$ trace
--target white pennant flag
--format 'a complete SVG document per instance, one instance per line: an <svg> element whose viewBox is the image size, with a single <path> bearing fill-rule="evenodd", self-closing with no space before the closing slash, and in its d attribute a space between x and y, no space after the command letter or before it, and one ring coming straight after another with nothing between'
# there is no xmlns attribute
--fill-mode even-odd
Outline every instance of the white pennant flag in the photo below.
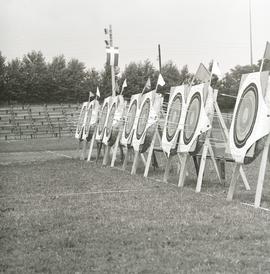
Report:
<svg viewBox="0 0 270 274"><path fill-rule="evenodd" d="M100 98L100 92L98 87L97 86L96 97L99 98Z"/></svg>
<svg viewBox="0 0 270 274"><path fill-rule="evenodd" d="M165 82L161 74L159 74L158 81L157 82L157 86L160 85L160 86L164 86L165 84Z"/></svg>
<svg viewBox="0 0 270 274"><path fill-rule="evenodd" d="M122 94L125 87L127 87L127 80L125 79L122 85L121 94Z"/></svg>
<svg viewBox="0 0 270 274"><path fill-rule="evenodd" d="M222 78L222 74L219 66L219 63L214 60L213 62L212 69L212 74L213 74L217 75L220 80Z"/></svg>

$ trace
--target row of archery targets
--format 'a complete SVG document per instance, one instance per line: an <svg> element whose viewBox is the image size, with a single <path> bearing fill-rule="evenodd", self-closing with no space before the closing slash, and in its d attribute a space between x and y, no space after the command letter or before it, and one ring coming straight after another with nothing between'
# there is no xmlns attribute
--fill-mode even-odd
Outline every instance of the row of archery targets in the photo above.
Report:
<svg viewBox="0 0 270 274"><path fill-rule="evenodd" d="M201 80L201 84L194 84L175 86L170 89L168 102L164 102L163 96L157 92L158 84L154 90L135 94L127 102L122 95L110 96L104 99L102 105L96 97L91 101L83 103L75 136L84 145L80 152L81 158L90 161L95 156L97 161L101 153L101 147L104 146L103 157L103 165L115 165L116 159L121 158L122 169L127 169L127 165L131 162L131 174L136 174L138 162L142 161L144 168L144 176L147 177L151 166L157 167L158 163L155 152L161 152L165 161L163 181L167 182L170 175L170 170L172 163L178 162L178 186L183 187L189 172L188 167L188 162L193 161L197 176L196 191L200 193L205 172L207 159L211 160L219 182L224 181L224 165L228 162L233 162L233 172L226 200L232 200L237 181L242 181L246 189L251 190L243 167L260 157L260 165L256 172L257 180L257 186L255 198L255 207L259 207L260 205L267 164L267 158L270 162L270 157L268 153L270 142L270 71L262 71L242 75L234 109L229 129L217 103L218 91L211 87L212 74L201 64L194 78ZM215 118L218 122L218 126L212 124ZM221 137L213 137L217 131ZM93 148L97 148L97 154L93 154ZM210 75L203 78L198 75Z"/></svg>

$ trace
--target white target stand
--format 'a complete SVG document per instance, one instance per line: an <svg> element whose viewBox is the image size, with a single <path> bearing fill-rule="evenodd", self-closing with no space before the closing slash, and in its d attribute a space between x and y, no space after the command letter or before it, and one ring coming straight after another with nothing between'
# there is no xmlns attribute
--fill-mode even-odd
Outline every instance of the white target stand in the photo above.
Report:
<svg viewBox="0 0 270 274"><path fill-rule="evenodd" d="M235 162L235 164L227 197L228 202L232 200L235 190L240 170L245 163L245 159L247 156L256 158L257 154L255 150L258 141L265 137L265 142L262 154L255 198L255 207L259 207L262 194L263 183L265 174L268 153L270 141L270 111L269 102L266 104L266 99L270 100L269 81L269 72L265 71L266 72L258 72L242 75L241 81L235 107L231 126L229 134L229 139L230 151Z"/></svg>
<svg viewBox="0 0 270 274"><path fill-rule="evenodd" d="M90 146L88 154L87 161L91 161L91 159L93 151L94 144L96 143L97 147L97 153L96 160L97 162L99 158L99 154L101 153L102 144L102 140L105 132L107 121L108 123L108 118L109 112L111 105L112 100L112 96L108 96L110 97L105 98L101 108L99 112L98 122L93 135L94 135L94 139L93 137L90 143Z"/></svg>
<svg viewBox="0 0 270 274"><path fill-rule="evenodd" d="M208 84L203 83L203 84L192 86L191 87L186 99L186 107L184 111L183 116L181 123L183 124L183 129L180 134L179 145L177 150L181 164L178 185L179 187L183 187L185 181L187 170L187 165L190 158L192 158L191 153L193 153L197 150L198 138L201 134L207 132L211 128L211 124L209 120L205 109L204 102L204 89L207 88L208 90Z"/></svg>
<svg viewBox="0 0 270 274"><path fill-rule="evenodd" d="M118 95L114 97L113 96L108 116L108 118L104 132L104 136L103 137L102 142L105 146L105 153L103 159L103 163L102 163L105 167L108 163L111 149L114 146L113 154L114 162L116 157L119 140L121 132L122 126L123 117L126 106L126 101L125 103L124 98L122 95Z"/></svg>
<svg viewBox="0 0 270 274"><path fill-rule="evenodd" d="M128 162L130 157L133 150L132 146L132 142L134 135L135 130L137 126L138 120L138 114L142 95L140 92L139 94L135 94L131 96L130 102L126 113L125 118L122 134L120 134L119 139L120 139L118 144L123 146L125 148L126 152L124 155L124 159L122 167L124 171L127 167ZM113 164L114 166L114 162L112 161L111 165Z"/></svg>
<svg viewBox="0 0 270 274"><path fill-rule="evenodd" d="M270 133L267 137L262 154L260 167L259 172L255 197L255 201L254 205L256 209L257 208L260 207L262 194L263 186L267 164L267 158L268 158L270 154L269 155L270 137Z"/></svg>
<svg viewBox="0 0 270 274"><path fill-rule="evenodd" d="M99 106L100 108L99 102L95 99L90 102L87 103L87 111L85 114L84 124L82 129L81 138L83 145L81 152L80 159L85 161L86 157L87 146L90 141L90 148L91 146L92 140L95 135L96 130L96 126L98 118Z"/></svg>
<svg viewBox="0 0 270 274"><path fill-rule="evenodd" d="M177 156L177 150L180 132L183 128L183 124L181 118L183 111L186 107L185 102L185 92L187 94L188 86L183 85L181 86L172 87L170 91L170 96L167 109L167 114L165 120L165 124L163 130L162 136L161 145L166 157L165 156L166 161L165 170L163 176L163 182L167 183L171 167L172 160ZM176 157L178 159L180 158Z"/></svg>
<svg viewBox="0 0 270 274"><path fill-rule="evenodd" d="M138 118L137 125L135 129L134 134L132 141L132 145L135 153L132 167L131 174L136 174L137 170L138 163L139 157L140 157L145 167L144 172L144 176L147 177L153 154L154 148L157 138L161 147L161 138L158 131L158 123L160 110L162 106L163 101L163 97L159 94L156 93L156 89L142 95L141 101L138 113ZM145 157L144 153L148 152L147 159Z"/></svg>
<svg viewBox="0 0 270 274"><path fill-rule="evenodd" d="M77 153L80 159L82 160L82 153L80 153L80 146L81 142L83 142L83 146L82 150L84 149L85 145L85 143L83 139L83 133L87 118L88 110L89 103L88 102L84 102L82 105L78 121L75 133L75 138L79 140L78 141Z"/></svg>

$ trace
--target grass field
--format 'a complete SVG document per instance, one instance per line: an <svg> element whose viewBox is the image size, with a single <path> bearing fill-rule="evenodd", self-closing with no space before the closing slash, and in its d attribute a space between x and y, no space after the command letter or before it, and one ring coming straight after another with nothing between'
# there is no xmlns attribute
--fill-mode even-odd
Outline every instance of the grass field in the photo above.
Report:
<svg viewBox="0 0 270 274"><path fill-rule="evenodd" d="M177 176L172 173L168 185L155 180L143 178L140 174L133 176L118 169L100 166L101 164L83 162L76 158L76 140L67 139L33 140L5 143L0 143L0 216L1 220L0 239L0 273L7 273L204 273L270 273L270 212L243 205L241 202L253 203L258 162L258 160L245 168L252 188L251 192L245 191L241 183L238 184L237 191L233 202L229 203L225 201L231 172L231 166L226 167L228 181L224 187L218 183L212 166L208 163L202 193L195 195L195 180L192 164L190 168L191 178L183 189L176 188ZM270 208L269 182L270 174L268 167L262 206ZM162 178L162 170L150 171L150 178Z"/></svg>

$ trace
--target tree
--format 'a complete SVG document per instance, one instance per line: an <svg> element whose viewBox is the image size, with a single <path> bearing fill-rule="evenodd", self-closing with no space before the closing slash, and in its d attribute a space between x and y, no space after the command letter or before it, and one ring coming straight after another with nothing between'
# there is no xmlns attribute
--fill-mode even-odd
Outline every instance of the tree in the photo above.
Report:
<svg viewBox="0 0 270 274"><path fill-rule="evenodd" d="M0 50L0 100L2 101L7 100L7 95L5 87L6 70L6 66L5 61L6 63L6 59L3 55L2 57L2 54Z"/></svg>
<svg viewBox="0 0 270 274"><path fill-rule="evenodd" d="M96 92L96 90L98 86L100 86L101 81L101 77L99 72L94 68L92 68L86 72L86 75L84 83L84 88L83 101L84 101L88 100L89 92L92 92L94 95Z"/></svg>
<svg viewBox="0 0 270 274"><path fill-rule="evenodd" d="M48 101L55 102L63 102L65 98L64 97L65 94L68 89L68 83L66 75L67 75L67 71L65 56L61 55L53 58L51 63L48 64L48 74L49 80L47 84L48 86L48 97L49 97Z"/></svg>
<svg viewBox="0 0 270 274"><path fill-rule="evenodd" d="M23 77L24 73L23 69L23 65L21 61L17 58L13 60L12 60L7 64L6 73L6 84L7 100L10 104L10 101L24 102L25 100L26 94L26 90L24 87L25 81Z"/></svg>
<svg viewBox="0 0 270 274"><path fill-rule="evenodd" d="M85 67L84 63L80 62L76 59L71 59L68 63L65 76L66 77L67 85L67 89L64 95L64 99L65 101L74 102L79 102L82 100L80 99L83 94L84 82L86 76Z"/></svg>
<svg viewBox="0 0 270 274"><path fill-rule="evenodd" d="M229 73L226 73L225 78L220 82L219 82L217 87L219 90L218 102L220 106L221 109L226 110L231 110L234 108L235 102L235 98L237 95L241 78L243 74L254 72L259 70L259 66L257 65L248 65L242 66L238 65L231 69ZM222 94L228 95L226 96L222 96Z"/></svg>
<svg viewBox="0 0 270 274"><path fill-rule="evenodd" d="M26 95L23 101L30 102L41 102L48 101L49 98L48 93L47 85L49 78L48 80L47 66L45 62L45 58L41 52L32 51L23 57L22 64L22 77L23 75L22 87L24 90Z"/></svg>
<svg viewBox="0 0 270 274"><path fill-rule="evenodd" d="M140 93L143 89L145 85L148 78L150 78L151 82L151 89L155 88L155 86L157 79L157 72L154 67L152 63L148 60L146 60L146 61L138 63L132 62L127 66L126 66L121 78L120 82L123 83L124 79L128 79L127 80L128 85L124 93L125 97L129 98L133 94Z"/></svg>

